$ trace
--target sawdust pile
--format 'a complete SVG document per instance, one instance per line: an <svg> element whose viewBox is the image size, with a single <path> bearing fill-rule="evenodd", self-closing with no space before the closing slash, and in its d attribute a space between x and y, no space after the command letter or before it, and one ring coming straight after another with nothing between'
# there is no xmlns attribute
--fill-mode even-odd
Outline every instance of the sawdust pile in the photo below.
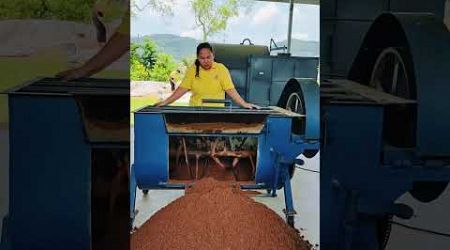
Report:
<svg viewBox="0 0 450 250"><path fill-rule="evenodd" d="M285 223L281 217L264 205L254 201L243 193L239 188L231 187L229 182L221 182L211 178L203 178L192 187L186 190L186 195L174 201L159 211L135 232L131 235L131 249L135 250L166 249L288 249L311 249L311 245L302 239L299 234Z"/></svg>

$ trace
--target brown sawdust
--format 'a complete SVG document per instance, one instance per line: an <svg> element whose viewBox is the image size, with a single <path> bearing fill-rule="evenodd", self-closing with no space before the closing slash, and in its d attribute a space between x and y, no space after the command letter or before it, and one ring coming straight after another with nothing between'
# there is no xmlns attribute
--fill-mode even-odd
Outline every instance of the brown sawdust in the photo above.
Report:
<svg viewBox="0 0 450 250"><path fill-rule="evenodd" d="M293 229L287 225L281 217L264 205L254 201L238 188L238 185L223 181L218 181L209 177L197 181L194 186L187 189L185 195L163 208L154 215L131 236L131 249L136 250L166 249L295 249L302 250L311 249L311 245L306 241Z"/></svg>

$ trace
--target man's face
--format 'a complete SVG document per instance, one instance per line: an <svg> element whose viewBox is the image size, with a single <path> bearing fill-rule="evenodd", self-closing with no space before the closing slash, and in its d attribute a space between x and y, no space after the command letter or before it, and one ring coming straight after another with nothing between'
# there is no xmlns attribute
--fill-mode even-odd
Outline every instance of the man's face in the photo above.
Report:
<svg viewBox="0 0 450 250"><path fill-rule="evenodd" d="M198 59L203 69L209 70L212 66L214 60L214 56L210 49L206 49L208 48L204 48L199 51Z"/></svg>

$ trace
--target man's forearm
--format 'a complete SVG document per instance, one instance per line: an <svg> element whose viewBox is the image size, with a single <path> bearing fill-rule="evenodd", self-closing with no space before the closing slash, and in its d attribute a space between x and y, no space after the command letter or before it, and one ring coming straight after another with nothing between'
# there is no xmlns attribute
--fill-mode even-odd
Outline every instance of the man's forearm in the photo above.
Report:
<svg viewBox="0 0 450 250"><path fill-rule="evenodd" d="M112 63L119 58L129 50L130 45L129 36L116 32L102 49L83 66L86 71L86 75L89 76L94 74L100 71Z"/></svg>
<svg viewBox="0 0 450 250"><path fill-rule="evenodd" d="M226 90L226 92L235 102L241 106L245 106L247 103L246 101L242 99L238 92L234 88L232 89Z"/></svg>
<svg viewBox="0 0 450 250"><path fill-rule="evenodd" d="M188 89L182 88L183 87L178 87L172 94L172 95L167 98L167 99L163 101L164 105L168 105L177 100L187 92L188 92Z"/></svg>

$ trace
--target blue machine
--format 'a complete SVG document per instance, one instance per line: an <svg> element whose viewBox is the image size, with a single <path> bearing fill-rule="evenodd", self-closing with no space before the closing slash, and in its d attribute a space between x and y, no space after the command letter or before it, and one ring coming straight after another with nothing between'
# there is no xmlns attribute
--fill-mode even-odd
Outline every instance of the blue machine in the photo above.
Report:
<svg viewBox="0 0 450 250"><path fill-rule="evenodd" d="M360 1L346 0L323 3L324 9L322 33L323 61L321 89L322 142L321 149L321 249L384 249L388 242L393 215L408 220L414 213L413 208L395 202L401 195L408 192L416 199L422 202L429 202L437 198L446 188L450 179L450 152L448 147L450 122L448 97L450 93L449 79L450 57L450 33L442 22L442 9L445 1L370 1L379 8L367 4L361 5ZM386 13L379 15L383 8L387 11L417 11L414 13ZM418 13L426 9L434 13ZM371 19L362 20L362 15Z"/></svg>
<svg viewBox="0 0 450 250"><path fill-rule="evenodd" d="M274 196L277 189L284 188L286 208L285 212L288 223L293 226L294 212L290 182L290 168L298 161L296 157L308 150L319 150L319 113L318 99L319 90L317 82L313 80L308 80L291 79L301 86L302 102L297 104L302 106L305 113L301 114L270 106L257 110L250 110L234 107L211 108L201 107L146 107L135 112L135 126L134 161L131 172L131 216L134 212L135 192L137 187L143 190L154 189L183 189L197 178L173 181L170 174L175 156L174 150L175 146L171 145L172 138L202 141L207 147L201 153L198 146L187 147L185 142L184 150L187 157L191 154L203 155L208 158L214 158L214 149L209 149L216 139L225 141L229 138L255 138L257 142L257 148L249 153L255 157L254 168L248 178L239 183L243 189L262 189L271 190ZM293 126L296 122L301 125L300 133L295 132ZM212 129L211 126L218 123L222 124L220 129ZM236 150L231 155L236 156L242 151Z"/></svg>
<svg viewBox="0 0 450 250"><path fill-rule="evenodd" d="M66 83L54 78L42 78L24 84L8 92L9 107L10 149L10 200L9 213L3 224L2 249L59 249L87 250L95 246L95 241L101 239L109 209L95 196L98 186L96 180L105 176L103 172L113 171L114 161L129 154L129 82L125 80L101 79L82 79ZM125 224L124 236L128 231L128 224ZM126 199L126 212L128 207L128 199Z"/></svg>
<svg viewBox="0 0 450 250"><path fill-rule="evenodd" d="M271 52L267 46L254 45L252 44L246 45L242 44L212 44L214 49L215 60L225 65L229 70L234 84L237 90L243 98L249 102L265 106L271 105L286 108L285 104L289 95L299 90L298 83L288 81L292 78L307 79L317 79L319 59L316 57L301 57L280 53L276 55L270 55Z"/></svg>

